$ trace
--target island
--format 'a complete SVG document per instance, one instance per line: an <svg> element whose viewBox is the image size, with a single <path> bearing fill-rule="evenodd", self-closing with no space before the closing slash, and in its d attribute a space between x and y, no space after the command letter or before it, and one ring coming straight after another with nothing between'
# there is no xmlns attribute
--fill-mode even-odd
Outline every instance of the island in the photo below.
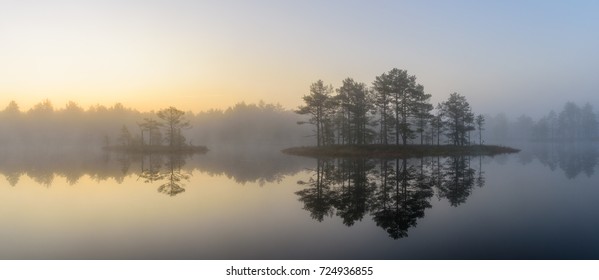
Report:
<svg viewBox="0 0 599 280"><path fill-rule="evenodd" d="M185 117L185 112L171 106L171 107L158 111L156 115L161 121L156 120L152 118L145 118L143 122L138 123L140 133L134 136L126 125L122 126L119 138L119 144L115 145L110 145L108 140L106 140L103 149L107 151L134 153L182 153L187 154L208 152L207 146L193 145L187 141L185 137L182 133L182 130L191 128L190 122Z"/></svg>
<svg viewBox="0 0 599 280"><path fill-rule="evenodd" d="M466 97L456 92L451 93L447 99L433 106L430 94L425 93L423 85L417 83L415 75L411 75L405 70L395 68L376 77L370 89L365 83L357 82L350 77L342 81L342 86L336 89L320 80L311 85L309 94L303 96L304 103L295 112L306 117L296 124L309 124L314 127L312 136L316 138L316 146L288 148L282 151L286 154L319 157L335 157L402 158L436 156L452 156L495 155L503 153L516 153L520 150L502 146L486 145L483 139L485 119L483 114L475 115Z"/></svg>
<svg viewBox="0 0 599 280"><path fill-rule="evenodd" d="M284 154L314 157L332 157L385 158L406 158L436 156L492 156L505 153L516 153L520 150L508 147L492 145L469 145L465 146L445 145L395 145L373 144L366 144L362 145L335 145L302 147L293 147L282 150Z"/></svg>

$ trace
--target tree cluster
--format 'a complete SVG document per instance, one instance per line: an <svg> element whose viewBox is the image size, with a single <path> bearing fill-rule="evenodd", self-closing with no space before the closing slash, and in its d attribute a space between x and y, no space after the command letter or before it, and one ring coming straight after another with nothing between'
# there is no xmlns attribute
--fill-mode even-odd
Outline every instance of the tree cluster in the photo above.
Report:
<svg viewBox="0 0 599 280"><path fill-rule="evenodd" d="M152 147L161 146L164 142L171 150L180 149L186 145L186 139L182 133L183 130L191 128L190 122L185 117L185 112L171 106L171 107L158 111L156 115L160 121L154 120L153 117L146 118L141 122L137 123L140 133L134 136L133 137L127 126L123 125L119 138L121 147L142 147L148 145ZM146 143L144 135L147 131L148 139ZM160 131L164 128L164 134Z"/></svg>
<svg viewBox="0 0 599 280"><path fill-rule="evenodd" d="M308 123L313 124L317 146L337 144L367 144L372 143L405 145L419 138L420 144L433 143L435 139L440 143L441 135L445 136L448 143L461 146L471 144L469 132L475 129L475 117L465 97L455 93L451 94L447 101L438 104L436 113L433 113L433 106L430 102L431 95L424 92L424 87L416 82L416 77L405 70L395 68L376 77L370 88L365 84L357 82L350 78L343 80L341 87L335 90L321 80L310 85L310 94L303 96L304 104L295 111L299 114L309 116ZM477 124L481 130L485 119L479 115ZM478 141L482 142L481 134Z"/></svg>
<svg viewBox="0 0 599 280"><path fill-rule="evenodd" d="M599 136L599 127L596 115L593 110L593 107L588 103L581 107L572 102L567 102L559 114L552 111L545 116L541 118L535 123L531 125L532 138L535 140L592 140Z"/></svg>

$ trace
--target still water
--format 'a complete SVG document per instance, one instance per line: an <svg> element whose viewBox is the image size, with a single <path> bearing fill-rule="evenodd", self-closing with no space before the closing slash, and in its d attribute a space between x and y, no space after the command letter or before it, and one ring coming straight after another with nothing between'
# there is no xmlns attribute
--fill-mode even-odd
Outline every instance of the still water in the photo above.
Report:
<svg viewBox="0 0 599 280"><path fill-rule="evenodd" d="M316 159L284 155L275 151L247 153L216 151L194 156L126 155L96 151L56 150L41 152L5 150L0 152L0 259L599 259L599 177L597 173L598 146L577 144L563 145L520 145L521 153L491 157L468 157L407 159Z"/></svg>

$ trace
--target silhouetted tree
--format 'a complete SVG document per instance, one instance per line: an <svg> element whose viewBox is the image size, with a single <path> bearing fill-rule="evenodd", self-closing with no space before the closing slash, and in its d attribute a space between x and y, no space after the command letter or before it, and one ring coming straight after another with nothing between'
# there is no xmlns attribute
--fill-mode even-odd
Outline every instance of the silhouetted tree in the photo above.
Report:
<svg viewBox="0 0 599 280"><path fill-rule="evenodd" d="M479 133L479 145L482 145L482 132L484 129L485 120L484 116L479 114L476 118L475 122Z"/></svg>
<svg viewBox="0 0 599 280"><path fill-rule="evenodd" d="M386 138L389 131L388 115L387 111L390 110L393 117L394 134L395 142L398 146L400 137L403 145L407 144L407 140L414 138L414 130L411 128L410 119L414 116L421 110L428 108L427 102L430 95L425 95L423 86L416 84L416 77L408 75L406 70L401 70L394 68L388 72L376 77L373 86L377 96L378 107L381 108L381 117L382 133L381 137Z"/></svg>
<svg viewBox="0 0 599 280"><path fill-rule="evenodd" d="M431 113L432 109L433 109L433 105L428 102L431 96L430 94L425 94L421 85L417 85L417 90L422 93L417 95L417 101L415 105L415 113L414 113L416 121L416 130L419 134L420 140L420 145L424 144L424 138L423 134L429 122L433 117Z"/></svg>
<svg viewBox="0 0 599 280"><path fill-rule="evenodd" d="M437 113L431 120L431 126L433 138L436 136L437 147L438 146L440 145L440 138L444 131L444 125L442 117L440 107L441 109L441 104L438 104L437 109ZM433 141L434 143L434 138Z"/></svg>
<svg viewBox="0 0 599 280"><path fill-rule="evenodd" d="M468 143L467 133L474 129L474 116L471 110L470 106L465 97L454 92L450 96L447 101L441 103L440 111L444 121L444 125L447 129L446 134L450 141L453 145L462 146Z"/></svg>
<svg viewBox="0 0 599 280"><path fill-rule="evenodd" d="M157 116L164 121L164 126L166 129L166 139L171 149L175 148L179 148L185 144L185 139L181 132L182 129L187 129L191 127L190 123L185 117L185 112L179 110L174 107L171 107L164 109L157 112Z"/></svg>
<svg viewBox="0 0 599 280"><path fill-rule="evenodd" d="M332 86L325 86L323 80L319 80L310 86L310 94L303 97L305 104L304 106L300 106L296 113L310 116L309 123L316 125L316 130L317 146L330 144L332 130L331 115L335 107L335 103L331 96L333 90Z"/></svg>
<svg viewBox="0 0 599 280"><path fill-rule="evenodd" d="M374 108L371 101L370 93L365 84L355 82L352 78L348 78L343 81L343 85L337 90L338 95L334 98L338 100L339 112L341 117L340 122L340 135L342 140L342 144L366 144L368 140L371 136L372 132L368 127L370 120L369 112Z"/></svg>

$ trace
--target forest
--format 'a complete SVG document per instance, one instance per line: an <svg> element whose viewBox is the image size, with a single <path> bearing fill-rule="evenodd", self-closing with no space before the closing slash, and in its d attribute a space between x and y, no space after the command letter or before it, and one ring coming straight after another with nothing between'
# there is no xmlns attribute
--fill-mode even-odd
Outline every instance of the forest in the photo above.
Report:
<svg viewBox="0 0 599 280"><path fill-rule="evenodd" d="M157 112L141 112L118 103L109 107L97 105L84 109L75 102L71 101L61 108L56 108L50 100L44 100L26 111L21 111L17 103L13 100L0 113L0 145L15 147L23 146L29 149L45 149L50 146L65 149L97 149L104 146L122 145L128 142L133 143L142 141L147 144L155 144L159 141L166 145L171 145L170 138L175 143L183 143L208 146L211 150L252 147L256 149L264 149L289 145L303 145L309 143L310 129L294 126L301 118L291 111L283 109L280 105L263 103L253 104L239 103L225 110L211 110L197 113L181 111L175 108L168 107ZM182 123L175 133L164 127L157 128L162 119L157 116L161 111L166 112L172 110L180 115Z"/></svg>

